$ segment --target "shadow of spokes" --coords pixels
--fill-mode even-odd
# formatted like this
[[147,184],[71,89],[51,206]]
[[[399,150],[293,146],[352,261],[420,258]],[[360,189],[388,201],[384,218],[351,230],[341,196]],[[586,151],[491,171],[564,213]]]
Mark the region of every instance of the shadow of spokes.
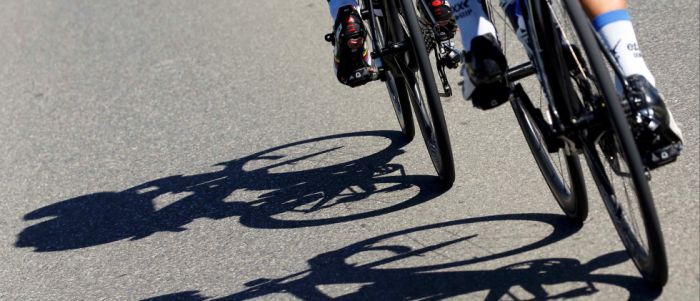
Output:
[[[391,162],[393,158],[403,153],[404,140],[400,132],[374,131],[334,135],[300,141],[272,148],[241,158],[215,165],[215,171],[191,175],[177,175],[154,180],[118,192],[99,192],[58,202],[25,214],[26,221],[40,220],[19,233],[15,247],[32,247],[36,252],[61,251],[89,247],[125,239],[137,240],[162,231],[178,232],[186,230],[185,226],[196,219],[205,218],[216,220],[238,217],[241,224],[247,227],[265,229],[311,227],[353,221],[397,211],[429,200],[444,192],[437,183],[437,177],[425,175],[406,175],[403,166]],[[367,148],[375,151],[367,156]]]
[[[528,252],[554,243],[570,236],[578,230],[563,216],[548,214],[512,214],[472,218],[418,227],[386,234],[362,241],[331,252],[320,254],[308,260],[308,269],[277,278],[261,278],[247,282],[248,289],[215,300],[244,300],[288,294],[303,300],[435,300],[487,291],[486,300],[492,300],[532,298],[537,300],[577,298],[594,295],[600,291],[596,286],[601,284],[621,287],[629,292],[629,299],[640,300],[650,300],[658,297],[659,293],[648,289],[642,278],[622,275],[604,274],[600,270],[628,261],[628,256],[623,250],[606,254],[585,263],[569,258],[544,258],[506,265],[492,270],[465,270],[468,266]],[[476,245],[466,243],[478,239],[499,239],[495,237],[486,238],[472,231],[493,227],[511,231],[508,237],[516,236],[533,237],[528,229],[507,227],[513,222],[537,223],[550,226],[551,232],[540,237],[538,232],[535,241],[526,242],[521,246],[498,252],[464,259],[454,258],[448,262],[430,262],[426,265],[412,266],[411,260],[429,255],[434,252],[449,254],[449,248],[456,248],[464,253],[475,252]],[[470,225],[466,233],[455,234],[440,242],[427,245],[420,243],[418,247],[397,243],[397,241],[413,241],[417,235],[430,235],[426,231],[443,229]],[[153,298],[148,300],[163,300],[180,296],[183,300],[208,300],[196,290]],[[323,290],[322,286],[360,286],[351,293],[345,290],[338,296]],[[368,253],[374,254],[373,258],[359,263],[354,259]],[[552,285],[563,286],[552,294],[545,288]],[[531,296],[523,297],[521,292],[513,292],[518,287],[523,289]]]

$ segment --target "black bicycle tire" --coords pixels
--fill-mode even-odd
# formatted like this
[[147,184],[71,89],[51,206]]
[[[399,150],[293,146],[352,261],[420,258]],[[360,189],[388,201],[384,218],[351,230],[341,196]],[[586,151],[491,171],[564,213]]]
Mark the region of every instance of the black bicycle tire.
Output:
[[[391,96],[391,84],[393,83],[397,94],[398,102],[391,101],[398,122],[405,139],[409,142],[413,140],[415,136],[415,128],[408,91],[404,81],[397,77],[398,70],[393,70],[387,66],[385,77],[385,80],[390,98]],[[373,29],[380,33],[383,39],[382,46],[392,43],[391,39],[386,28],[388,26],[381,16],[378,20],[378,25],[380,28]]]
[[[621,151],[630,170],[646,233],[648,245],[647,255],[641,254],[633,243],[641,245],[636,238],[625,231],[620,207],[615,205],[611,194],[605,187],[611,187],[602,165],[595,164],[594,160],[601,160],[596,154],[594,143],[589,140],[584,145],[584,153],[606,207],[616,229],[631,258],[644,278],[654,286],[660,288],[668,281],[668,267],[663,237],[648,181],[645,173],[645,169],[614,85],[601,52],[603,49],[596,38],[589,20],[577,0],[563,0],[566,6],[569,16],[572,21],[587,57],[593,74],[597,81],[600,90],[607,101],[605,107],[607,118],[615,136],[621,144]],[[542,4],[544,0],[534,2]]]
[[[570,189],[565,193],[561,191],[564,184],[561,176],[554,169],[552,161],[548,154],[546,142],[539,139],[535,130],[542,131],[534,122],[533,118],[525,116],[530,115],[527,108],[523,104],[523,100],[515,98],[511,101],[511,106],[530,150],[547,185],[559,206],[568,218],[575,224],[580,225],[587,219],[588,213],[588,200],[583,173],[578,155],[571,154],[565,156],[569,179],[572,184]],[[493,16],[485,0],[480,0],[481,4],[489,18],[492,20]],[[533,123],[527,122],[529,118]],[[548,160],[551,164],[546,164]]]
[[[516,97],[511,102],[511,106],[530,150],[546,183],[557,203],[567,217],[575,224],[580,226],[587,218],[588,214],[588,200],[583,173],[578,155],[574,154],[565,155],[566,165],[568,172],[571,185],[570,189],[566,188],[564,183],[563,176],[556,172],[552,159],[549,155],[546,142],[539,139],[543,132],[534,121],[527,108],[523,103],[525,101]],[[489,18],[491,20],[493,16],[485,0],[480,0],[481,4]],[[540,136],[534,131],[540,131]],[[528,123],[528,119],[532,121]]]
[[[399,101],[400,111],[395,107],[394,108],[397,118],[402,118],[399,121],[400,126],[405,139],[409,142],[413,140],[415,136],[415,127],[411,108],[410,99],[407,88],[404,81],[394,78],[394,83],[396,87],[397,96]],[[389,76],[393,77],[393,73]]]
[[[412,0],[401,0],[401,5],[403,9],[400,12],[403,16],[407,24],[406,29],[411,37],[422,37],[418,39],[412,38],[409,43],[420,72],[426,97],[426,102],[432,121],[432,126],[435,136],[440,159],[439,167],[433,160],[433,154],[430,153],[430,146],[428,138],[424,130],[425,125],[421,124],[421,130],[422,134],[435,168],[442,183],[448,187],[452,185],[455,179],[455,170],[453,156],[451,148],[449,136],[437,87],[435,82],[430,60],[420,27],[417,15]],[[412,98],[412,102],[417,121],[420,123],[424,122],[419,111],[421,108],[416,98]],[[411,86],[411,78],[415,79],[415,75],[404,74],[407,80],[407,86]]]
[[[563,192],[566,188],[563,183],[563,175],[558,174],[555,170],[545,141],[540,140],[533,126],[543,135],[547,132],[540,128],[534,121],[527,108],[522,104],[522,100],[516,98],[511,102],[514,112],[535,160],[549,188],[562,211],[576,224],[582,224],[588,217],[588,198],[583,173],[578,155],[572,147],[569,154],[565,154],[566,165],[569,175],[571,186],[568,192]],[[569,85],[563,76],[566,72],[561,70],[561,66],[565,66],[562,56],[549,54],[554,50],[553,46],[560,43],[550,43],[559,40],[550,33],[551,26],[543,26],[541,10],[536,10],[528,17],[530,37],[540,50],[532,53],[534,62],[538,69],[538,78],[547,98],[549,103],[556,107],[565,96]],[[530,117],[532,123],[528,122],[526,115]],[[565,145],[572,142],[561,141]],[[560,148],[559,152],[566,151]]]
[[587,193],[581,165],[577,154],[565,154],[566,164],[569,174],[569,179],[571,186],[568,193],[562,192],[563,180],[558,173],[553,170],[553,163],[547,164],[547,161],[551,162],[552,160],[548,153],[546,143],[538,138],[536,131],[542,132],[534,123],[533,118],[518,98],[510,102],[514,113],[533,156],[545,181],[561,209],[572,222],[580,225],[585,221],[588,215],[588,210]]

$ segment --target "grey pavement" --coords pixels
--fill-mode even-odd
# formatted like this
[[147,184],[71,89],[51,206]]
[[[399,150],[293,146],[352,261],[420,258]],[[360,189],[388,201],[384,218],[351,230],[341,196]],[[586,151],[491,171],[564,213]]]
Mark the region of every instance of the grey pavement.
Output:
[[[457,299],[461,300],[580,299],[618,300],[629,299],[698,300],[700,293],[700,229],[698,160],[700,23],[698,1],[629,1],[646,58],[684,133],[687,147],[678,162],[653,173],[652,185],[668,251],[671,278],[662,293],[648,290],[619,241],[589,177],[590,215],[580,230],[568,225],[541,177],[508,105],[483,113],[456,95],[443,101],[456,161],[457,179],[450,191],[436,190],[434,172],[421,139],[404,144],[384,88],[379,81],[353,90],[338,84],[333,76],[331,48],[322,38],[331,28],[325,0],[265,1],[86,1],[4,0],[0,12],[0,296],[0,300],[161,300],[244,299]],[[513,36],[506,42],[512,62],[523,58]],[[458,72],[449,72],[456,88]]]

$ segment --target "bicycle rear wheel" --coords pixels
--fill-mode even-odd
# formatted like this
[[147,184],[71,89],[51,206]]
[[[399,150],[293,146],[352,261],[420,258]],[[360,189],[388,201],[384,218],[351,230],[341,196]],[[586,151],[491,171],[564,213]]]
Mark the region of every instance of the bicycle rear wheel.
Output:
[[427,50],[423,34],[417,16],[415,3],[411,0],[400,0],[401,8],[399,12],[399,21],[403,28],[408,44],[408,57],[404,63],[400,64],[405,82],[423,138],[432,162],[442,182],[449,187],[453,184],[455,177],[455,171],[453,157],[449,137],[437,87],[431,65],[430,57]]
[[[627,117],[622,108],[620,99],[611,76],[618,76],[619,82],[625,82],[620,73],[614,71],[616,67],[613,57],[607,48],[596,35],[578,0],[530,1],[533,10],[541,17],[542,30],[557,38],[548,41],[561,41],[565,43],[551,43],[544,48],[554,49],[552,55],[559,59],[570,74],[572,69],[578,69],[578,78],[558,84],[570,91],[564,99],[577,97],[583,101],[579,103],[570,101],[557,107],[570,111],[571,116],[579,116],[583,112],[594,112],[603,116],[597,124],[593,124],[585,130],[580,131],[581,145],[596,184],[618,234],[634,263],[644,278],[656,287],[661,287],[667,282],[668,268],[663,238],[646,172],[630,128]],[[584,51],[577,51],[576,46],[581,47]],[[557,80],[550,76],[551,81]]]
[[[511,101],[511,106],[527,143],[540,170],[546,183],[562,211],[576,224],[580,225],[585,221],[588,215],[588,199],[581,165],[574,142],[564,137],[550,137],[554,126],[550,108],[554,97],[560,97],[562,88],[554,87],[548,90],[547,81],[549,73],[543,68],[536,68],[539,81],[528,89],[527,95],[521,84],[514,86],[514,96]],[[515,32],[512,21],[492,7],[490,3],[483,1],[482,5],[495,25],[498,20],[503,23],[503,27]],[[536,66],[543,66],[547,57],[545,52],[530,53],[532,62]],[[538,37],[537,32],[533,32],[530,37]],[[547,62],[551,64],[558,65],[558,62]]]
[[[395,66],[395,62],[389,62],[384,74],[384,79],[390,99],[400,127],[403,134],[407,141],[412,141],[415,135],[415,130],[410,105],[410,97],[404,80],[398,77],[396,69],[389,66]],[[375,45],[380,49],[390,44],[398,37],[391,37],[391,32],[388,27],[390,25],[387,21],[384,16],[376,16],[376,22],[370,22],[371,31],[378,45]],[[365,1],[365,7],[370,7],[372,1]]]
[[404,81],[396,78],[391,70],[387,70],[385,74],[385,81],[389,95],[391,101],[399,124],[403,134],[407,141],[408,142],[412,141],[415,136],[415,128],[410,107],[410,97]]
[[575,151],[560,149],[555,152],[550,153],[542,131],[521,99],[516,99],[510,102],[513,110],[535,160],[550,190],[563,212],[576,224],[581,224],[586,220],[588,213],[587,194],[580,161]]

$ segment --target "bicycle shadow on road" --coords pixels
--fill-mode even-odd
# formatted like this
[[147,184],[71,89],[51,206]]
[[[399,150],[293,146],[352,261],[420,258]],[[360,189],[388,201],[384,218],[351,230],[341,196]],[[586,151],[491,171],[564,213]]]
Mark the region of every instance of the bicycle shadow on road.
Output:
[[[642,278],[622,275],[604,274],[601,269],[625,262],[629,259],[624,250],[605,254],[586,263],[570,258],[545,258],[509,264],[492,270],[464,270],[467,266],[529,252],[564,239],[577,231],[564,216],[549,214],[511,214],[472,218],[418,227],[386,234],[365,240],[334,251],[318,255],[308,261],[309,269],[274,279],[261,278],[246,283],[247,289],[221,298],[211,299],[196,291],[187,291],[145,299],[149,301],[166,300],[245,300],[263,297],[279,297],[284,293],[303,300],[436,300],[476,293],[486,293],[485,300],[520,300],[524,298],[537,300],[578,298],[595,295],[599,290],[595,285],[599,284],[621,287],[629,292],[629,299],[640,300],[652,300],[659,296],[660,292],[649,289]],[[478,239],[494,221],[497,227],[508,228],[504,223],[537,223],[550,226],[551,232],[543,237],[538,234],[536,240],[524,243],[519,247],[465,259],[470,256],[464,254],[480,247],[470,241]],[[476,225],[464,232],[450,231],[452,237],[441,239],[439,243],[406,245],[418,237],[428,237],[434,230]],[[456,256],[445,262],[426,261],[431,265],[416,265],[411,260],[436,254],[448,254],[448,248],[457,249]],[[322,288],[331,285],[360,287],[354,291],[341,290],[340,296],[329,293]],[[515,228],[513,234],[487,235],[483,239],[503,239],[496,236],[529,236],[528,230]],[[565,284],[566,288],[552,287]]]
[[[176,175],[155,180],[117,192],[99,192],[62,201],[36,210],[25,215],[23,220],[39,222],[24,229],[17,237],[15,247],[32,247],[37,252],[60,251],[89,247],[125,239],[137,240],[162,231],[185,231],[184,226],[198,218],[221,219],[239,216],[239,222],[248,227],[264,229],[309,227],[351,221],[380,215],[404,209],[422,203],[443,193],[436,176],[422,175],[406,175],[402,165],[391,163],[392,159],[403,153],[402,147],[407,143],[399,131],[372,131],[327,136],[295,142],[266,150],[238,159],[214,165],[220,170],[192,175]],[[366,156],[367,148],[377,149],[376,153]]]

